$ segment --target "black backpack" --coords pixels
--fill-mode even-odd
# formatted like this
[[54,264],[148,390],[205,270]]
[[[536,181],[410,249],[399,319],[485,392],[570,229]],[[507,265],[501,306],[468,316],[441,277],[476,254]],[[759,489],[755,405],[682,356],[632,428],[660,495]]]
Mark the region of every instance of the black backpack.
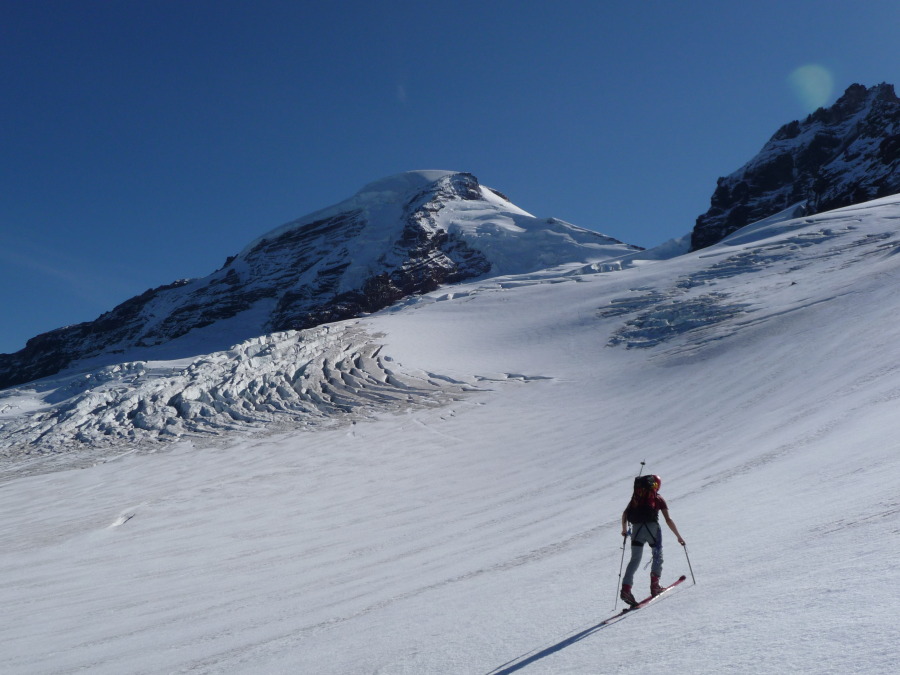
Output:
[[629,520],[633,522],[642,522],[656,519],[656,513],[659,509],[657,494],[661,481],[659,477],[654,475],[643,475],[635,478],[632,499],[628,506]]

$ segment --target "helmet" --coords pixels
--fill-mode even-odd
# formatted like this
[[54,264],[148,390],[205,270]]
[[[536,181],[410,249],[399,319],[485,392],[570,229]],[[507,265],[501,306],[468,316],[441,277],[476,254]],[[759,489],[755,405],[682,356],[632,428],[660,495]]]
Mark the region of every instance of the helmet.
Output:
[[660,489],[661,485],[661,478],[657,475],[652,475],[651,478],[652,478],[653,488],[656,492]]

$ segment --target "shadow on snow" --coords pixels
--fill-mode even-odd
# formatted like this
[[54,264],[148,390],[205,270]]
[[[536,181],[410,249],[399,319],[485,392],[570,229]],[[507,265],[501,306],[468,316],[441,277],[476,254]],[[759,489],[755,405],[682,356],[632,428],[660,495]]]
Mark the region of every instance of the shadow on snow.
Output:
[[586,638],[615,622],[615,621],[628,615],[625,611],[574,634],[553,645],[534,653],[529,652],[510,661],[494,670],[490,671],[487,675],[506,675],[517,671],[535,662],[560,651],[565,648]]

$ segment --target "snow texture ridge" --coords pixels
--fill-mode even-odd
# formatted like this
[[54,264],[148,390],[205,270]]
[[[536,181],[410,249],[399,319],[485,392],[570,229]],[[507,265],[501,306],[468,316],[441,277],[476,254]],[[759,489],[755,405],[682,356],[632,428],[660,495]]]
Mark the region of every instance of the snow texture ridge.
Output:
[[216,436],[231,431],[269,431],[289,422],[293,427],[333,426],[380,413],[445,402],[476,387],[425,373],[408,374],[381,357],[378,342],[351,325],[339,324],[298,332],[276,333],[249,340],[227,351],[201,356],[185,364],[128,362],[64,378],[52,385],[40,386],[44,409],[21,416],[10,416],[16,409],[10,402],[32,390],[11,389],[0,394],[0,452],[8,456],[59,452],[59,448],[97,450],[127,441],[159,442],[194,436]]

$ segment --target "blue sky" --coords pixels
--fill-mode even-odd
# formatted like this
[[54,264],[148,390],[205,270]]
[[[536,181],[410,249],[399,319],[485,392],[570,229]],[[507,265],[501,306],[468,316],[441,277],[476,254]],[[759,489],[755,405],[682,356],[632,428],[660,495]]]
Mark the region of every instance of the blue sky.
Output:
[[207,275],[264,231],[350,196],[365,183],[401,171],[432,168],[469,171],[536,216],[554,216],[648,248],[688,232],[708,204],[717,177],[730,173],[752,157],[781,124],[804,117],[816,103],[831,104],[849,84],[900,83],[900,4],[893,2],[592,2],[588,1],[314,2],[205,0],[99,1],[0,0],[0,285],[0,352],[17,351],[33,334],[93,318],[135,294],[179,278]]

